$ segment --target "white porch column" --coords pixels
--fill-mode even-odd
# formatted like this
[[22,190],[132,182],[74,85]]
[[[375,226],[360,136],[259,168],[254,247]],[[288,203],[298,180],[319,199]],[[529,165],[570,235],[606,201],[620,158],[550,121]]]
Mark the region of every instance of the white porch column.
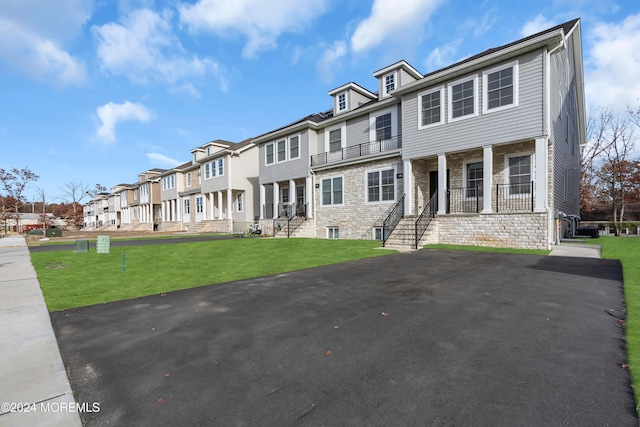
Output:
[[266,196],[266,189],[264,184],[260,184],[260,193],[259,198],[260,196],[259,209],[259,214],[260,220],[261,220],[265,219],[264,210],[265,210]]
[[176,199],[176,210],[177,216],[176,220],[178,221],[182,221],[183,207],[183,202],[181,197],[178,197],[178,199]]
[[289,182],[289,204],[294,203],[297,201],[296,198],[296,188],[295,181],[292,179],[290,179]]
[[273,184],[273,217],[276,218],[279,214],[278,210],[279,198],[279,185],[276,181]]
[[535,140],[535,164],[534,193],[535,198],[534,211],[536,212],[545,212],[547,203],[548,175],[548,144],[546,138],[539,138]]
[[447,162],[445,154],[438,154],[438,209],[437,214],[446,214],[446,203],[447,199],[446,195],[447,185],[446,181],[447,175],[446,171],[447,169]]
[[227,190],[227,216],[226,214],[227,219],[232,219],[232,205],[233,201],[232,194],[232,190],[233,189],[229,188]]
[[217,191],[218,203],[218,219],[222,219],[224,218],[223,199],[223,195],[222,191]]
[[306,213],[308,218],[313,218],[313,210],[314,196],[311,177],[306,177],[305,180],[306,187],[305,190],[305,198],[307,205],[307,213]]
[[483,208],[482,213],[492,213],[493,180],[492,182],[493,170],[493,153],[492,146],[488,145],[483,147]]
[[403,189],[405,197],[404,208],[405,214],[410,215],[414,214],[413,205],[413,182],[412,165],[411,160],[403,160]]

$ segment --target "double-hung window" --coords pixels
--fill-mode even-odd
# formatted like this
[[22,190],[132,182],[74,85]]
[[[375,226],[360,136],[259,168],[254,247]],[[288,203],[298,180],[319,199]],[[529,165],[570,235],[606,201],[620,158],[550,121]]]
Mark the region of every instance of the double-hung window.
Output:
[[211,176],[214,177],[217,175],[216,162],[216,160],[214,160],[210,162],[211,168]]
[[238,193],[236,197],[237,208],[237,212],[242,212],[243,210],[243,193]]
[[282,162],[286,161],[286,140],[281,140],[277,142],[277,162]]
[[300,157],[299,138],[298,136],[294,136],[289,138],[289,159],[295,159]]
[[192,173],[190,172],[189,171],[186,175],[186,185],[187,187],[191,187],[192,183]]
[[205,179],[209,179],[211,177],[210,164],[211,163],[207,163],[209,162],[205,163]]
[[187,198],[183,200],[184,208],[184,213],[185,215],[189,215],[190,213],[190,199]]
[[395,169],[387,169],[383,170],[371,171],[367,172],[367,202],[395,201]]
[[438,89],[422,93],[418,95],[419,110],[419,129],[443,123],[443,104],[444,98],[443,94],[444,90],[442,86]]
[[513,195],[520,194],[531,194],[531,155],[525,155],[523,156],[516,156],[508,158],[509,178],[509,194]]
[[452,83],[449,87],[449,115],[450,121],[477,114],[475,105],[476,99],[477,77],[472,77]]
[[343,176],[335,177],[322,179],[322,205],[326,206],[333,205],[342,205],[343,201]]
[[274,163],[274,145],[275,144],[271,143],[266,145],[265,149],[266,157],[266,164],[269,165]]
[[341,134],[341,129],[339,128],[340,129],[336,129],[329,132],[329,151],[332,152],[340,151],[342,149]]
[[387,140],[391,139],[392,135],[392,130],[391,121],[392,123],[391,112],[383,115],[376,117],[376,123],[375,121],[376,131],[376,141],[380,141]]
[[224,158],[220,158],[217,162],[218,168],[218,175],[220,176],[224,175]]
[[483,73],[483,112],[487,112],[499,110],[517,105],[518,79],[517,80],[518,68],[518,63],[514,62],[501,67],[489,70]]
[[471,163],[466,163],[466,197],[471,198],[482,197],[483,193],[483,162],[475,162]]

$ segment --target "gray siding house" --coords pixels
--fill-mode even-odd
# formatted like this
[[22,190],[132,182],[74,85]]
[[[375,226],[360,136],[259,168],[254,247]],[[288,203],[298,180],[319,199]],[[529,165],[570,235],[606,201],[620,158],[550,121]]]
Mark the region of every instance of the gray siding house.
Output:
[[585,118],[580,21],[574,20],[509,44],[489,50],[443,69],[427,74],[422,78],[390,93],[401,102],[403,139],[402,155],[405,196],[403,210],[403,224],[398,227],[397,238],[411,228],[422,230],[419,236],[413,236],[416,245],[421,241],[546,249],[573,225],[571,220],[579,215],[579,145],[585,141]]

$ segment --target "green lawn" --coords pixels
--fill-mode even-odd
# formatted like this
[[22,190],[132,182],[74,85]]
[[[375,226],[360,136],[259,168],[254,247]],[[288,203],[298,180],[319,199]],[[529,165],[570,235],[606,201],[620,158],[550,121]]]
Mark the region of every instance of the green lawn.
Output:
[[632,237],[602,237],[598,239],[593,239],[588,242],[602,245],[602,257],[608,259],[618,259],[622,263],[624,286],[624,292],[627,312],[626,331],[627,349],[632,382],[634,389],[636,404],[640,403],[640,238]]
[[[132,298],[199,286],[290,271],[351,260],[385,255],[396,251],[376,249],[381,245],[376,241],[359,241],[312,239],[280,239],[256,238],[145,246],[111,247],[110,254],[98,254],[93,250],[88,253],[76,253],[72,250],[32,253],[31,257],[49,310],[53,311]],[[126,270],[122,269],[123,252],[126,254]]]

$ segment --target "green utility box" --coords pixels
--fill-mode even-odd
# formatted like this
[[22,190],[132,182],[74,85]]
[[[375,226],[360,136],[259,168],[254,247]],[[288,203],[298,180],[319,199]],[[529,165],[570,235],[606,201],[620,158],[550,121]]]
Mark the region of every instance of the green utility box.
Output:
[[86,239],[78,239],[80,240],[76,240],[76,247],[75,251],[76,253],[83,252],[89,252],[89,241]]

